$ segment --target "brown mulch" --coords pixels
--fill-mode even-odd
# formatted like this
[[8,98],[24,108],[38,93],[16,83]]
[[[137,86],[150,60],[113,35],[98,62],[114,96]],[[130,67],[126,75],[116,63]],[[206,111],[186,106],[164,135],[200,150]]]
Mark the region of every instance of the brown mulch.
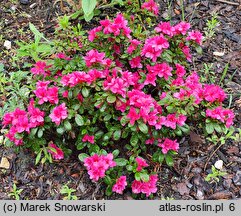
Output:
[[[154,199],[168,198],[179,199],[240,199],[241,195],[241,141],[236,142],[229,140],[215,152],[210,159],[210,155],[218,148],[213,144],[209,143],[200,136],[197,131],[191,131],[190,136],[182,138],[180,153],[175,160],[175,165],[171,168],[165,165],[155,167],[160,179],[158,183],[158,192],[154,195]],[[23,199],[62,199],[63,195],[60,194],[60,190],[63,185],[67,183],[70,188],[76,189],[75,195],[80,199],[133,199],[131,196],[131,191],[127,191],[121,196],[115,195],[108,197],[104,196],[105,185],[100,183],[94,183],[90,181],[85,169],[75,156],[52,164],[34,165],[35,155],[28,151],[16,153],[14,150],[0,146],[0,185],[0,199],[9,199],[8,195],[11,191],[14,183],[23,190],[20,196]],[[195,28],[202,31],[206,25],[206,21],[211,18],[213,12],[217,12],[220,24],[213,39],[206,41],[203,45],[203,52],[202,57],[197,57],[194,66],[197,70],[202,68],[204,63],[213,63],[213,69],[217,77],[217,84],[226,65],[229,62],[229,66],[226,78],[222,82],[223,88],[233,95],[230,108],[234,109],[236,115],[235,126],[240,129],[241,115],[241,73],[240,69],[241,65],[241,26],[240,22],[241,18],[241,8],[239,0],[227,1],[216,0],[210,1],[199,1],[189,0],[185,1],[185,17]],[[29,3],[25,5],[12,1],[2,0],[0,4],[0,28],[0,35],[4,35],[2,41],[0,39],[0,52],[5,49],[3,45],[4,40],[8,40],[12,42],[12,50],[9,51],[9,56],[0,56],[0,63],[3,63],[8,71],[14,70],[10,61],[11,51],[14,55],[16,45],[14,41],[19,40],[23,40],[27,41],[26,34],[22,34],[16,30],[21,29],[25,33],[28,29],[28,22],[32,22],[42,32],[48,37],[52,36],[56,22],[57,17],[67,13],[73,12],[74,8],[64,1],[64,12],[58,0],[54,5],[52,1],[40,0],[33,0]],[[204,179],[210,171],[211,166],[219,159],[224,160],[224,169],[229,174],[220,179],[220,182],[207,183]],[[159,1],[161,13],[160,19],[165,18],[169,13],[172,17],[172,21],[180,20],[182,14],[179,1],[173,1],[172,7],[168,9],[165,1]],[[215,52],[224,53],[222,56],[215,55]]]

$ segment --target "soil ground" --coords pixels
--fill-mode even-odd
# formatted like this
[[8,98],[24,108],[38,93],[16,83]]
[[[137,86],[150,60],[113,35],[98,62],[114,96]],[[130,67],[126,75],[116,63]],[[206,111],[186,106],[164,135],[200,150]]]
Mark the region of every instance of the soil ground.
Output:
[[[154,167],[159,176],[158,192],[154,195],[154,199],[168,198],[177,199],[241,199],[241,141],[228,140],[225,144],[220,147],[206,141],[198,132],[193,130],[189,136],[183,138],[179,154],[176,159],[174,167],[170,168],[164,165]],[[130,191],[126,191],[123,195],[107,197],[104,194],[105,188],[104,184],[91,182],[83,166],[74,156],[52,164],[34,165],[35,155],[28,151],[17,153],[13,150],[0,145],[0,159],[4,159],[7,166],[0,168],[0,199],[10,199],[9,194],[12,190],[13,183],[17,184],[17,189],[23,189],[20,199],[64,199],[59,190],[66,184],[76,190],[75,195],[80,199],[133,199]],[[227,102],[236,114],[235,123],[236,128],[240,128],[241,114],[241,47],[241,6],[239,0],[229,1],[218,0],[206,1],[199,1],[189,0],[184,2],[184,9],[185,19],[202,32],[206,26],[207,20],[211,19],[213,13],[216,12],[220,23],[216,30],[215,36],[203,44],[203,52],[202,57],[197,57],[193,65],[194,69],[199,70],[203,68],[203,63],[213,64],[212,70],[217,84],[221,78],[225,65],[229,63],[227,74],[221,84],[232,97],[228,98]],[[14,70],[9,59],[14,54],[17,47],[15,40],[29,40],[28,23],[31,22],[48,37],[52,37],[58,17],[66,13],[73,13],[74,7],[68,1],[64,1],[64,8],[61,8],[60,1],[34,0],[25,5],[16,0],[1,0],[0,5],[0,61],[10,73]],[[168,8],[167,1],[159,1],[160,7],[160,20],[170,15],[173,21],[180,20],[182,12],[179,1],[170,1],[174,3]],[[204,179],[210,171],[211,166],[219,159],[224,160],[224,168],[228,174],[218,182],[208,183]],[[3,45],[4,40],[12,41],[12,49],[7,51]]]

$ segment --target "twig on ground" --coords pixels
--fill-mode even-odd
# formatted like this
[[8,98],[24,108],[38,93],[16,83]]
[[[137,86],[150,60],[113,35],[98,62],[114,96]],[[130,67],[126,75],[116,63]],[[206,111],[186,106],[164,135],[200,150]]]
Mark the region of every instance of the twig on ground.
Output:
[[212,153],[207,160],[204,166],[204,171],[205,171],[208,163],[213,156],[219,149],[222,145],[221,143]]
[[216,0],[216,1],[228,4],[238,6],[241,4],[237,2],[232,2],[224,0]]

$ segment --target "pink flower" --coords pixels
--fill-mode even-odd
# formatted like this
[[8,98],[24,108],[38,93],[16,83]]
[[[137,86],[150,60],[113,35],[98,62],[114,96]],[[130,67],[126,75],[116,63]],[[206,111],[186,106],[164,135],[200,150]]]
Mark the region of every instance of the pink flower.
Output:
[[174,141],[167,138],[166,137],[163,143],[159,143],[158,146],[162,148],[163,155],[164,154],[168,154],[166,153],[170,150],[177,151],[179,148],[179,144],[175,139]]
[[141,193],[147,194],[146,195],[147,197],[151,195],[152,193],[156,193],[157,191],[157,186],[156,188],[157,179],[158,181],[157,175],[151,175],[148,182],[145,182],[134,180],[131,187],[132,187],[132,192],[136,194]]
[[47,88],[50,83],[50,81],[38,81],[36,85],[37,88],[43,88],[47,89]]
[[49,147],[48,152],[51,153],[52,157],[56,160],[60,160],[64,158],[64,154],[63,150],[57,147],[54,143],[50,143],[48,147]]
[[38,104],[40,104],[40,105],[48,101],[48,93],[46,88],[44,87],[39,87],[38,89],[38,86],[36,90],[34,90],[34,92],[37,98],[38,97],[39,99]]
[[64,98],[68,98],[68,94],[69,94],[68,90],[67,90],[63,92],[62,95]]
[[138,56],[133,58],[129,61],[131,68],[142,68],[143,67],[141,63],[141,58],[142,57]]
[[121,177],[117,179],[116,183],[113,185],[112,190],[112,191],[117,193],[122,194],[124,190],[127,185],[126,178],[126,176],[121,176]]
[[224,91],[218,86],[214,84],[208,85],[209,84],[205,85],[203,91],[203,95],[205,100],[212,103],[216,101],[220,103],[223,102],[226,97],[226,95]]
[[190,31],[192,32],[188,32],[188,38],[187,36],[186,40],[194,40],[197,44],[202,45],[202,41],[203,37],[201,33],[198,31]]
[[50,118],[53,120],[51,121],[56,123],[56,125],[59,125],[61,121],[62,120],[66,119],[68,115],[67,112],[67,106],[66,108],[65,103],[63,103],[60,105],[55,107],[52,111],[50,115]]
[[48,88],[47,91],[47,97],[48,101],[52,104],[58,104],[59,101],[58,96],[58,89],[59,91],[58,87],[51,87],[53,88]]
[[150,145],[154,144],[155,139],[153,137],[151,138],[146,140],[145,143],[145,144],[149,145],[147,144],[152,144]]
[[91,136],[87,134],[86,133],[82,139],[83,142],[90,142],[90,143],[94,144],[94,136]]
[[98,63],[102,64],[103,62],[104,56],[105,58],[105,53],[101,52],[100,54],[97,50],[93,49],[87,52],[85,57],[84,58],[87,67],[91,67],[94,64]]
[[207,109],[206,112],[206,116],[208,117],[212,117],[210,118],[216,119],[226,124],[226,128],[227,126],[228,128],[233,124],[234,114],[232,110],[228,109],[224,109],[220,106],[212,110],[211,109]]
[[46,63],[42,61],[38,61],[38,63],[37,61],[33,68],[32,67],[30,71],[35,75],[42,75],[46,76],[47,75],[46,70],[51,66],[47,66],[47,65]]
[[135,50],[136,50],[138,46],[141,42],[135,39],[131,40],[130,39],[130,43],[131,43],[127,49],[127,53],[130,54]]
[[140,114],[137,113],[135,108],[131,106],[130,109],[130,110],[127,116],[126,117],[130,119],[130,124],[133,125],[136,123],[134,122],[140,118]]
[[179,77],[183,77],[184,76],[186,72],[185,67],[179,64],[175,64],[176,68],[176,75]]
[[66,53],[58,53],[54,56],[57,58],[66,60],[70,60],[72,59],[64,54]]
[[92,42],[93,42],[96,37],[97,39],[97,33],[101,31],[102,30],[102,26],[97,26],[99,27],[94,28],[88,32],[89,36],[88,34],[88,40]]
[[156,15],[158,15],[159,11],[158,6],[155,2],[154,0],[146,0],[148,1],[142,4],[142,9],[145,9],[151,12]]
[[34,102],[35,101],[31,100],[29,105],[28,108],[28,113],[30,117],[30,122],[31,128],[36,127],[42,125],[43,125],[44,121],[44,117],[45,113],[38,108],[35,108],[34,106]]
[[175,32],[175,34],[180,34],[185,35],[190,28],[191,26],[190,24],[183,21],[174,26]]
[[170,22],[162,22],[154,29],[157,33],[161,33],[160,32],[167,35],[171,37],[174,35],[175,29],[174,27],[170,25]]
[[191,61],[192,56],[191,56],[189,47],[187,46],[183,46],[182,49],[182,51],[188,61],[191,62],[192,60]]
[[137,159],[136,157],[137,166],[136,170],[139,172],[143,170],[141,169],[148,166],[148,165],[145,160],[139,157]]
[[87,168],[90,179],[94,179],[92,180],[97,181],[100,179],[98,178],[103,178],[105,175],[105,173],[108,169],[113,167],[117,165],[116,164],[113,160],[113,155],[111,154],[106,155],[101,155],[93,154],[95,155],[85,158],[84,162],[84,166]]
[[163,49],[167,49],[169,47],[169,43],[168,42],[164,37],[165,36],[159,35],[161,36],[156,36],[146,39],[145,43],[143,49],[142,47],[141,55],[151,59],[154,62],[156,62],[157,59],[161,54],[163,50]]

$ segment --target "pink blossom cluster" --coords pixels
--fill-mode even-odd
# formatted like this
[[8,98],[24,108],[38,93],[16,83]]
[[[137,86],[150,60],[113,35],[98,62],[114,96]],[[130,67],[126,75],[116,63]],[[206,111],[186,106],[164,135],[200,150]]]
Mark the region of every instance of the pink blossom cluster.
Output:
[[132,39],[128,42],[130,42],[130,44],[127,49],[127,53],[130,54],[134,53],[132,52],[135,51],[137,49],[138,45],[142,44],[141,43],[140,41],[135,39]]
[[51,153],[52,157],[56,160],[60,160],[64,158],[64,153],[62,149],[58,147],[53,143],[50,143],[48,147],[49,147],[48,152]]
[[209,84],[205,85],[203,91],[203,95],[205,100],[212,103],[216,101],[217,102],[221,102],[219,103],[223,102],[226,97],[226,96],[225,92],[221,89],[222,88],[214,84],[208,85]]
[[127,94],[128,87],[136,85],[139,79],[139,77],[138,73],[132,73],[128,71],[120,71],[122,70],[117,71],[116,69],[113,69],[111,73],[107,76],[103,83],[104,90],[106,91],[110,90],[112,93],[121,95],[124,99],[126,96],[126,92]]
[[57,53],[55,56],[56,58],[61,59],[67,60],[71,60],[71,58],[64,53],[60,52],[62,53]]
[[77,85],[82,83],[86,83],[90,84],[100,78],[104,78],[105,77],[105,73],[103,71],[95,69],[92,69],[87,73],[79,71],[76,71],[63,76],[62,77],[61,82],[63,86],[75,87]]
[[127,185],[126,176],[123,176],[119,177],[114,185],[113,184],[112,191],[117,193],[122,194]]
[[57,125],[60,125],[61,121],[67,118],[68,114],[67,108],[65,104],[66,103],[62,103],[61,105],[54,107],[54,108],[49,116],[51,118],[52,122],[53,122]]
[[36,90],[34,90],[34,92],[37,98],[39,99],[38,104],[40,104],[40,105],[46,102],[48,102],[52,104],[58,104],[59,100],[58,95],[59,88],[55,86],[53,87],[48,87],[49,81],[38,81],[37,83]]
[[52,66],[48,66],[46,63],[46,62],[41,61],[37,61],[34,66],[30,71],[35,75],[41,75],[45,76],[49,75],[50,71],[48,69]]
[[159,35],[161,36],[155,36],[147,38],[145,42],[144,46],[141,51],[141,55],[146,57],[147,58],[151,59],[154,63],[155,61],[156,63],[158,56],[159,58],[164,49],[167,49],[169,46],[169,44],[167,40],[163,35]]
[[187,36],[186,40],[192,40],[196,42],[197,44],[202,45],[203,36],[202,35],[199,31],[193,31],[193,30],[190,32],[188,32],[188,38]]
[[94,144],[94,138],[93,134],[92,136],[87,134],[86,133],[82,139],[83,142],[88,142],[92,144]]
[[157,175],[150,175],[149,177],[149,181],[146,182],[134,180],[131,186],[132,188],[132,192],[136,194],[141,193],[147,194],[146,195],[147,197],[151,195],[152,193],[156,193],[157,191],[156,182],[157,184],[158,179]]
[[[176,35],[183,34],[181,35],[186,35],[187,32],[190,28],[190,24],[186,22],[183,21],[174,26],[171,26],[170,22],[160,22],[160,23],[154,30],[158,33],[163,33],[165,35],[169,35],[167,36],[172,37]],[[195,36],[200,34],[197,33],[201,33],[197,31],[196,33],[195,31]],[[190,40],[190,38],[187,39]],[[191,38],[192,39],[195,37]],[[193,35],[192,33],[191,35]]]
[[169,114],[165,117],[163,117],[163,121],[162,125],[167,126],[165,127],[169,127],[173,129],[177,129],[176,128],[177,125],[182,126],[184,125],[187,118],[186,116],[181,114],[179,115],[175,113],[171,113],[173,114]]
[[158,105],[154,98],[153,98],[149,95],[145,94],[143,91],[134,89],[133,90],[128,92],[127,94],[129,99],[128,104],[130,105],[130,109],[129,112],[126,117],[130,120],[130,124],[133,125],[136,123],[134,122],[142,118],[145,124],[147,121],[149,125],[156,126],[156,129],[160,123],[161,119],[160,118],[160,114],[162,113],[162,109],[160,105]]
[[128,21],[126,20],[125,19],[123,15],[119,13],[112,23],[109,19],[101,20],[100,22],[101,26],[99,26],[89,31],[89,35],[88,38],[90,41],[94,41],[98,36],[97,35],[98,32],[102,32],[105,34],[114,34],[112,35],[117,36],[121,35],[124,36],[128,38],[131,38],[130,34],[131,32],[130,28],[128,26]]
[[179,144],[176,140],[172,140],[167,138],[166,137],[164,141],[160,140],[159,141],[158,146],[162,148],[162,150],[163,154],[167,154],[169,150],[177,151],[179,148]]
[[224,109],[220,106],[213,109],[207,109],[206,112],[206,116],[211,118],[216,119],[226,124],[226,128],[227,126],[228,128],[233,124],[234,114],[232,110],[228,109]]
[[94,179],[92,180],[97,181],[100,179],[98,178],[103,178],[105,175],[105,173],[108,169],[113,167],[117,165],[116,164],[113,160],[113,154],[109,153],[111,154],[103,155],[94,154],[93,156],[92,156],[85,158],[84,162],[84,166],[87,168],[90,179]]
[[154,0],[148,0],[144,3],[143,3],[141,8],[144,9],[145,9],[151,12],[155,15],[158,15],[159,11],[158,5],[156,4]]
[[136,170],[139,172],[141,172],[143,168],[148,166],[147,162],[143,159],[139,157],[137,157],[136,160],[137,166]]
[[29,105],[28,108],[28,112],[25,111],[18,108],[15,109],[15,111],[7,113],[3,116],[3,121],[2,123],[5,128],[7,125],[11,125],[9,130],[6,136],[9,140],[13,142],[17,145],[21,145],[23,144],[23,140],[21,139],[17,139],[14,135],[19,134],[25,132],[29,133],[31,128],[34,128],[40,126],[44,124],[44,112],[42,111],[38,108],[34,107],[33,102],[33,100],[31,100]]
[[168,64],[164,62],[165,63],[160,63],[156,64],[153,66],[147,65],[147,71],[148,71],[144,85],[153,84],[151,85],[156,86],[156,82],[157,76],[161,78],[163,77],[166,80],[168,80],[169,77],[172,76],[172,72],[173,68],[168,65]]

